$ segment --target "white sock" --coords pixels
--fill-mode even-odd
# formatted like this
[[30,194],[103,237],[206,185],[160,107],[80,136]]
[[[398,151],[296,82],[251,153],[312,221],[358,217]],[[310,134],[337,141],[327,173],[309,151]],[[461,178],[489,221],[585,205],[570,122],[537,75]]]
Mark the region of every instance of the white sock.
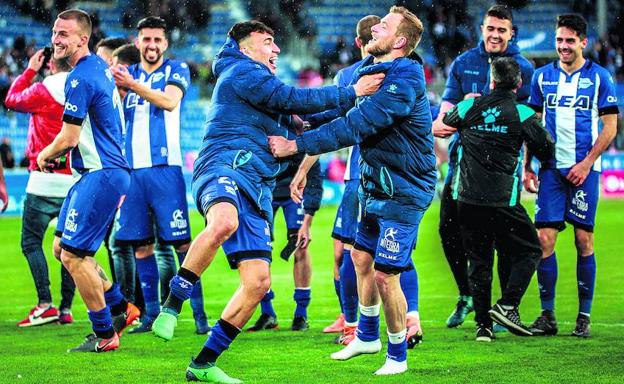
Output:
[[380,315],[380,304],[375,305],[371,306],[365,306],[359,303],[359,307],[360,313],[366,316],[371,317],[375,317]]

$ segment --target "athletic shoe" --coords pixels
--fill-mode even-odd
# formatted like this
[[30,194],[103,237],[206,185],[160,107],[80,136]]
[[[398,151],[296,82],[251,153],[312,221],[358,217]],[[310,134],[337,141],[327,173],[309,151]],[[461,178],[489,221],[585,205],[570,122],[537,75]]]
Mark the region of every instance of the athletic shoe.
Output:
[[513,307],[505,308],[497,302],[492,308],[489,312],[491,318],[496,322],[505,327],[512,333],[519,336],[531,336],[533,335],[531,331],[525,325],[521,323],[519,312],[517,307]]
[[186,370],[186,381],[193,381],[217,383],[232,384],[239,384],[243,382],[241,380],[230,377],[222,370],[213,363],[207,363],[202,365],[198,364],[192,359],[190,364]]
[[116,332],[111,338],[106,339],[98,337],[94,334],[87,335],[84,341],[78,346],[74,348],[68,350],[68,352],[94,352],[99,353],[103,352],[112,351],[118,348],[120,344],[118,336]]
[[152,326],[154,321],[146,319],[146,320],[141,322],[139,326],[132,329],[127,333],[131,334],[135,334],[151,332],[152,330]]
[[290,236],[287,243],[280,253],[280,257],[285,261],[289,261],[290,257],[294,254],[297,248],[297,236]]
[[477,328],[476,337],[476,341],[481,342],[491,342],[493,338],[494,339],[496,338],[491,328],[486,326],[478,326]]
[[342,312],[337,319],[330,325],[326,327],[323,329],[323,333],[338,333],[343,332],[343,330],[345,326],[345,316]]
[[361,340],[356,336],[346,347],[339,351],[331,354],[331,358],[334,360],[347,360],[353,357],[363,354],[374,354],[379,352],[382,347],[381,342],[379,339],[372,341],[366,342]]
[[376,375],[393,375],[402,373],[406,372],[408,368],[407,365],[407,360],[400,362],[387,358],[383,366],[374,373]]
[[37,305],[29,312],[28,316],[17,324],[20,327],[26,327],[42,325],[58,321],[59,319],[59,312],[57,308],[51,305],[45,307]]
[[72,313],[70,309],[63,309],[60,311],[59,322],[62,325],[70,324],[73,323],[73,318]]
[[355,339],[356,335],[357,326],[345,326],[343,330],[343,333],[335,339],[335,344],[339,344],[347,346],[348,345]]
[[446,322],[446,326],[449,328],[454,328],[462,324],[465,320],[466,315],[474,310],[473,305],[473,301],[471,296],[459,296],[457,304],[455,309],[449,317]]
[[127,303],[127,307],[125,312],[112,317],[113,323],[113,328],[117,334],[121,337],[124,331],[128,326],[132,325],[135,320],[139,319],[140,315],[140,311],[135,305],[131,303]]
[[544,310],[538,318],[531,324],[529,328],[532,333],[535,336],[556,335],[558,331],[557,324],[555,317],[554,312],[549,310]]
[[207,320],[206,316],[203,314],[194,319],[195,321],[196,334],[203,335],[208,334],[211,330],[211,328]]
[[293,331],[305,331],[309,329],[309,324],[306,318],[301,316],[295,316],[293,320],[291,327],[292,332]]
[[586,338],[590,337],[590,317],[586,315],[578,314],[576,322],[576,326],[571,335],[572,336]]
[[266,314],[261,314],[261,315],[253,326],[247,329],[248,332],[254,332],[264,330],[273,329],[278,327],[278,325],[276,317]]
[[152,330],[155,336],[159,337],[169,342],[173,337],[175,328],[177,325],[177,316],[171,313],[167,312],[167,309],[163,309],[155,320],[152,324]]
[[408,316],[406,323],[407,332],[406,337],[407,341],[408,349],[413,349],[417,345],[422,343],[423,338],[423,334],[419,318],[414,316]]
[[497,323],[494,323],[492,329],[492,330],[495,334],[498,333],[503,333],[508,332],[507,328],[504,327]]

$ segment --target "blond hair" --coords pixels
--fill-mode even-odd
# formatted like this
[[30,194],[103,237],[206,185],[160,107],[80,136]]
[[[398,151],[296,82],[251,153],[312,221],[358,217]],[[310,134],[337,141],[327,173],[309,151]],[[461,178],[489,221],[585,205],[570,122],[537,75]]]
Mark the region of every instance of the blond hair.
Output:
[[404,48],[406,55],[409,55],[417,46],[422,36],[424,29],[422,22],[417,16],[404,7],[398,6],[392,6],[389,11],[389,13],[397,13],[402,15],[403,19],[397,27],[397,35],[405,37],[407,40],[406,46]]

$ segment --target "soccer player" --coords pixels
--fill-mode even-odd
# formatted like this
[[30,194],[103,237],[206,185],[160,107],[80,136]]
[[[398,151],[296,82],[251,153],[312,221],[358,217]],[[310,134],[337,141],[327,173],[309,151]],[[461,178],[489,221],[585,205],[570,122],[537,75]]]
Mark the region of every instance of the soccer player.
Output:
[[406,300],[400,286],[399,274],[412,268],[411,252],[416,242],[420,220],[433,199],[436,177],[430,109],[426,93],[423,68],[421,64],[407,57],[416,47],[422,34],[423,26],[419,19],[405,8],[394,6],[379,24],[372,27],[373,38],[367,47],[370,57],[366,58],[355,76],[384,71],[386,76],[380,90],[369,97],[363,98],[343,117],[306,132],[295,140],[288,140],[278,136],[270,137],[269,144],[275,156],[281,157],[303,152],[314,155],[360,143],[361,158],[362,188],[361,198],[362,216],[359,224],[352,256],[357,274],[360,306],[360,317],[356,338],[342,350],[331,355],[334,360],[346,360],[363,353],[376,353],[380,351],[379,326],[380,298],[383,303],[388,335],[388,349],[385,364],[374,374],[389,375],[402,373],[407,370],[406,315]]
[[100,57],[106,61],[110,68],[113,64],[113,52],[118,48],[128,43],[128,40],[124,38],[106,38],[101,40],[96,44],[95,49],[95,53]]
[[[524,337],[533,335],[521,322],[518,307],[535,271],[541,252],[536,229],[520,202],[521,181],[516,171],[523,165],[519,154],[524,143],[542,162],[550,160],[554,153],[554,141],[541,125],[533,110],[517,102],[515,92],[522,82],[520,67],[512,57],[502,57],[494,60],[491,65],[491,93],[485,96],[466,99],[449,111],[444,118],[444,124],[458,129],[462,145],[458,153],[458,164],[452,184],[453,197],[458,200],[458,212],[462,238],[469,260],[469,278],[475,311],[475,320],[477,324],[476,340],[489,342],[494,338],[492,319],[513,333]],[[491,307],[491,289],[494,242],[500,251],[499,258],[509,258],[506,264],[510,266],[508,283],[503,287],[501,298]]]
[[119,348],[119,335],[134,319],[131,312],[132,306],[124,300],[117,284],[112,284],[93,257],[103,240],[109,225],[130,184],[128,165],[122,153],[123,113],[120,99],[116,89],[113,77],[105,61],[88,51],[88,43],[91,32],[91,22],[88,14],[82,10],[72,9],[59,13],[55,22],[52,33],[53,55],[56,60],[67,59],[73,68],[65,82],[65,103],[62,128],[51,144],[44,148],[37,157],[37,164],[42,171],[47,171],[58,163],[53,161],[71,149],[71,167],[81,178],[70,189],[60,211],[54,244],[55,256],[60,259],[71,275],[88,309],[94,333],[87,336],[84,342],[69,352],[104,352]]
[[[490,63],[493,57],[511,57],[519,63],[523,82],[517,93],[518,102],[525,103],[529,96],[530,81],[534,70],[532,64],[520,54],[520,50],[514,39],[515,34],[511,9],[505,5],[493,5],[486,12],[481,26],[482,40],[477,47],[471,49],[456,58],[451,65],[438,116],[433,125],[434,136],[446,137],[456,130],[444,125],[442,120],[447,111],[464,99],[473,98],[490,92]],[[469,285],[467,255],[462,243],[457,212],[457,201],[453,198],[451,183],[457,162],[458,151],[461,146],[459,135],[454,134],[449,145],[449,165],[441,200],[439,231],[444,252],[454,277],[459,293],[457,305],[445,323],[451,329],[463,323],[467,314],[473,310],[472,298]],[[498,268],[499,279],[502,287],[506,285],[509,267],[505,262],[508,258],[499,257]]]
[[[141,63],[127,67],[120,64],[113,68],[116,85],[128,90],[124,100],[124,115],[126,119],[126,138],[125,155],[131,167],[132,186],[119,213],[119,227],[115,236],[115,243],[121,245],[131,245],[135,247],[136,264],[145,304],[145,313],[141,325],[129,332],[138,333],[151,331],[152,323],[160,312],[159,275],[158,263],[154,254],[155,224],[160,245],[174,245],[180,264],[182,264],[190,244],[191,234],[184,178],[182,174],[182,159],[179,140],[181,103],[190,83],[190,76],[188,64],[175,60],[165,59],[163,55],[168,47],[165,21],[157,17],[146,17],[137,23],[138,35],[136,44],[141,54]],[[202,288],[200,283],[194,286],[191,304],[199,333],[207,333],[207,322],[204,310]]]
[[22,219],[22,230],[21,241],[22,251],[28,262],[38,295],[38,304],[32,309],[27,317],[18,323],[19,327],[47,324],[57,321],[62,324],[68,324],[73,322],[71,307],[75,291],[74,281],[65,267],[61,267],[61,302],[59,310],[53,305],[50,286],[48,267],[42,245],[45,233],[51,220],[59,215],[63,201],[73,183],[70,165],[67,159],[68,154],[63,155],[64,161],[59,162],[59,166],[47,173],[40,172],[36,160],[40,151],[52,142],[61,129],[65,98],[65,81],[71,68],[65,60],[52,59],[49,63],[50,75],[45,77],[42,82],[32,82],[44,64],[44,49],[33,54],[25,71],[15,79],[8,92],[5,101],[5,107],[21,112],[31,114],[29,126],[27,153],[29,160],[29,179],[26,188],[26,197]]
[[187,258],[170,284],[171,292],[153,326],[154,334],[166,340],[172,339],[183,301],[190,297],[193,286],[213,260],[218,248],[222,245],[231,267],[238,270],[241,284],[221,314],[202,350],[187,368],[187,379],[236,383],[241,381],[229,377],[215,365],[216,360],[240,332],[270,287],[271,233],[272,212],[271,191],[275,182],[275,176],[284,167],[270,154],[267,142],[267,134],[286,134],[281,124],[284,115],[312,113],[354,103],[355,97],[370,94],[378,89],[383,76],[379,74],[363,78],[354,86],[343,88],[332,86],[316,89],[298,89],[285,85],[274,75],[280,50],[273,40],[273,31],[261,22],[249,21],[235,24],[228,33],[227,41],[213,63],[213,67],[217,80],[207,121],[206,135],[194,167],[193,192],[197,206],[206,219],[206,226],[191,244]]
[[[594,225],[599,193],[599,182],[601,166],[600,155],[615,137],[618,110],[614,82],[607,70],[583,56],[583,50],[587,44],[587,23],[580,15],[566,14],[558,16],[555,43],[559,60],[539,68],[533,75],[529,105],[541,114],[546,128],[556,141],[556,158],[541,166],[537,176],[530,167],[530,153],[527,157],[524,185],[527,190],[537,193],[535,219],[543,254],[538,267],[538,276],[542,313],[532,325],[530,330],[536,335],[555,335],[558,331],[554,310],[555,289],[557,278],[557,258],[554,250],[558,233],[566,228],[565,221],[573,226],[577,256],[577,274],[579,309],[573,336],[590,337],[590,315],[594,289],[596,269],[594,250]],[[603,125],[601,132],[598,128],[600,120]]]

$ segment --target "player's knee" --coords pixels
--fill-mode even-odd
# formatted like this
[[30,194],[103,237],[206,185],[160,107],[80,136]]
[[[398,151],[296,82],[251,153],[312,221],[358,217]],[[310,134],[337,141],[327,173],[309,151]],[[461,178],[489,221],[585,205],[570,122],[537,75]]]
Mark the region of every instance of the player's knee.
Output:
[[575,244],[577,251],[577,253],[583,256],[587,256],[593,254],[593,237],[591,233],[582,231],[584,232],[577,231],[575,235]]
[[543,255],[546,257],[550,256],[554,251],[556,237],[549,233],[545,231],[538,231],[538,235]]
[[176,248],[176,252],[180,253],[185,252],[187,252],[190,247],[190,241],[189,243],[183,244]]
[[79,258],[74,255],[67,252],[62,252],[61,250],[60,254],[60,258],[59,258],[64,267],[72,274],[76,267],[76,265],[79,260]]
[[216,237],[222,242],[226,240],[237,230],[238,226],[238,218],[236,217],[222,216],[215,220],[213,232]]
[[384,272],[379,271],[375,271],[374,275],[375,281],[379,289],[384,291],[388,290],[388,288],[391,282],[390,280],[393,278],[393,275],[390,275]]
[[256,301],[260,301],[268,291],[270,288],[270,279],[269,275],[260,275],[262,276],[257,276],[254,280],[246,282],[245,287],[248,292],[248,295],[252,297]]
[[135,254],[137,259],[141,259],[146,258],[154,254],[154,246],[155,245],[151,244],[150,245],[146,245],[135,247]]
[[357,250],[353,250],[351,254],[354,265],[356,270],[361,273],[366,271],[370,271],[373,267],[373,260],[371,256],[367,253],[363,251]]

